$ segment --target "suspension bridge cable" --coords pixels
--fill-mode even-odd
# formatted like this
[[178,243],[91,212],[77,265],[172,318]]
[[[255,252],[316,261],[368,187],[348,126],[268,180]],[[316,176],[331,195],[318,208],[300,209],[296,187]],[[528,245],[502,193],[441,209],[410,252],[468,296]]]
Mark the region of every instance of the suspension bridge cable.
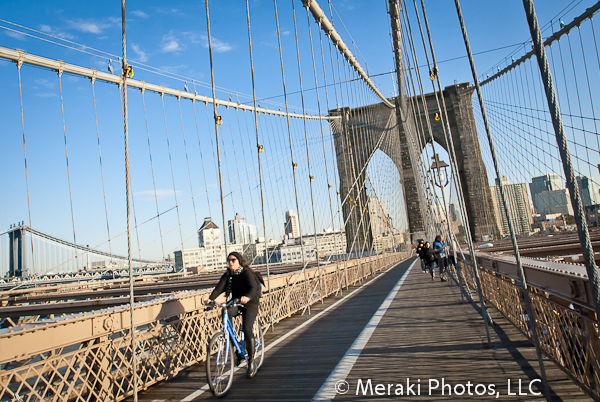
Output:
[[144,115],[145,124],[147,139],[149,155],[150,167],[153,185],[154,197],[156,207],[157,219],[159,231],[159,235],[161,243],[162,258],[164,259],[166,257],[164,248],[164,244],[162,230],[160,220],[160,216],[156,186],[156,182],[154,173],[154,169],[152,157],[149,130],[146,108],[145,97],[145,91],[143,88],[141,92],[142,96],[142,103]]
[[259,178],[261,207],[265,248],[264,253],[264,258],[266,266],[268,283],[267,288],[268,295],[269,313],[271,329],[273,327],[273,303],[271,290],[270,271],[267,242],[268,244],[264,202],[264,194],[262,174],[262,169],[261,152],[264,148],[261,144],[258,125],[258,114],[256,110],[256,97],[254,73],[254,67],[252,45],[250,20],[249,1],[246,0],[246,6],[247,20],[250,58],[251,75],[252,85],[252,94],[254,109],[254,118],[256,137],[257,155]]
[[274,6],[279,50],[282,78],[282,82],[284,94],[288,136],[290,145],[290,155],[292,163],[292,169],[296,207],[298,211],[298,223],[301,247],[303,269],[302,270],[304,275],[306,288],[306,308],[310,314],[308,286],[308,281],[306,271],[307,262],[305,260],[305,252],[304,243],[302,237],[302,222],[300,218],[301,212],[299,206],[296,171],[298,165],[296,161],[295,163],[292,141],[292,136],[290,124],[288,105],[284,69],[283,57],[280,34],[279,23],[279,19],[276,0],[274,0]]
[[[27,195],[28,214],[29,220],[29,226],[32,227],[31,212],[31,208],[29,188],[28,171],[27,161],[26,144],[25,126],[24,119],[23,96],[22,92],[21,73],[22,62],[20,60],[17,64],[19,85],[20,108],[21,116],[22,135],[23,141],[24,164],[25,170],[26,187]],[[32,259],[32,263],[34,274],[36,270],[35,265],[34,247],[32,238],[31,245]]]
[[531,296],[528,289],[525,275],[522,264],[518,245],[510,211],[507,204],[507,199],[505,189],[501,179],[501,174],[487,117],[485,106],[474,63],[459,0],[455,0],[455,4],[465,44],[467,51],[478,98],[490,149],[498,182],[497,184],[500,191],[500,195],[503,208],[507,221],[512,242],[513,249],[516,260],[518,273],[522,290],[524,296],[527,313],[530,318],[529,323],[531,330],[531,334],[535,347],[544,387],[545,395],[550,395],[542,353],[538,337],[535,321],[536,321],[531,301]]
[[[70,202],[71,216],[72,220],[73,234],[74,244],[77,244],[76,238],[74,215],[71,187],[70,173],[69,166],[67,144],[66,126],[65,122],[64,107],[62,87],[62,80],[61,78],[62,74],[62,70],[58,70],[58,74],[61,106],[63,131],[65,147],[65,152],[67,172],[68,184]],[[77,252],[75,248],[75,260],[78,269],[77,256]]]
[[[99,159],[101,178],[104,205],[107,228],[108,241],[109,249],[110,254],[112,255],[112,248],[110,240],[110,233],[108,213],[106,198],[102,160],[101,149],[100,144],[99,129],[97,111],[96,105],[95,84],[95,78],[92,78],[91,81],[93,100],[94,112],[96,129],[98,146]],[[90,269],[90,267],[87,268]]]
[[126,54],[125,8],[125,0],[122,0],[122,40],[123,62],[122,68],[123,80],[123,112],[124,130],[126,181],[126,198],[127,226],[129,278],[130,325],[131,347],[131,356],[130,356],[133,391],[134,402],[138,402],[137,391],[137,364],[136,359],[137,355],[135,337],[134,304],[133,273],[131,245],[131,225],[129,200],[130,194],[130,177],[129,152],[127,94],[127,80],[128,70]]

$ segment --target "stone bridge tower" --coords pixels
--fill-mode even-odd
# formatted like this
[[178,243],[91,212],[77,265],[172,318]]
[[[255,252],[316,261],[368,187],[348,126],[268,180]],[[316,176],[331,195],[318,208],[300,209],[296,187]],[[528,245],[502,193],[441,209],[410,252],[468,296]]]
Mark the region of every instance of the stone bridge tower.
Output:
[[[379,149],[388,155],[398,169],[404,196],[410,232],[416,237],[424,235],[424,213],[417,186],[417,181],[410,157],[407,136],[418,132],[412,113],[408,113],[405,121],[401,121],[400,108],[391,109],[382,103],[355,109],[345,108],[330,111],[330,115],[338,115],[342,118],[332,121],[332,125],[340,183],[341,201],[347,200],[343,206],[343,215],[347,237],[347,252],[371,248],[373,238],[370,230],[369,215],[360,213],[368,206],[365,183],[368,160],[375,150]],[[498,238],[499,232],[497,228],[486,169],[482,159],[471,102],[472,91],[467,90],[467,83],[445,87],[444,94],[460,177],[473,239],[480,242],[486,236]],[[448,151],[440,121],[435,121],[435,115],[438,110],[434,94],[426,94],[426,99],[435,142]],[[417,106],[425,123],[421,97],[416,97],[407,103]]]

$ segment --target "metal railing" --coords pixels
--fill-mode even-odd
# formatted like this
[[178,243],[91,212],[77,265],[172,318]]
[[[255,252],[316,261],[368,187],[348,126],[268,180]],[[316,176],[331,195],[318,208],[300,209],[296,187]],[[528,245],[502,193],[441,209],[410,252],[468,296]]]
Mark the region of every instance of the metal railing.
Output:
[[[123,400],[133,393],[133,377],[131,367],[131,338],[128,305],[88,313],[50,318],[38,322],[0,331],[0,401],[70,401]],[[176,375],[186,368],[205,360],[205,345],[221,323],[218,311],[204,312],[203,300],[209,293],[205,290],[182,292],[154,300],[135,304],[137,378],[140,391]],[[269,301],[273,306],[274,316],[271,321],[276,323],[301,311],[306,305],[306,296],[310,295],[309,304],[313,304],[386,268],[408,257],[410,253],[392,253],[339,262],[306,270],[306,276],[300,271],[271,278],[271,293],[263,295],[259,313],[264,327],[269,323]]]
[[[572,379],[582,390],[596,401],[600,400],[600,334],[597,322],[583,314],[579,310],[593,315],[593,311],[575,304],[569,300],[560,298],[532,286],[528,286],[533,312],[536,332],[542,352]],[[525,308],[523,290],[516,279],[481,266],[479,272],[481,278],[482,292],[486,301],[490,303],[533,343],[530,320]],[[470,276],[465,274],[471,288],[475,286]],[[469,272],[462,260],[461,265],[464,271]],[[563,301],[562,305],[558,300]]]

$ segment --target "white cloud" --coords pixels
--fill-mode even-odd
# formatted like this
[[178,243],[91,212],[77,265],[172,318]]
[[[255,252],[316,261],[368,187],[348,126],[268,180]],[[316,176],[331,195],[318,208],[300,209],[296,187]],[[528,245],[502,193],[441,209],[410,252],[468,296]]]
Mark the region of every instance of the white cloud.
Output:
[[36,93],[36,96],[44,98],[55,97],[59,96],[55,93],[42,92],[40,93]]
[[132,43],[131,47],[132,49],[136,54],[141,62],[145,62],[149,59],[148,58],[145,52],[141,50],[139,46],[137,44],[133,43]]
[[25,35],[22,34],[17,32],[11,31],[6,31],[6,35],[8,35],[8,36],[18,40],[25,41],[26,39]]
[[59,37],[64,39],[68,39],[72,40],[75,39],[75,36],[65,32],[58,31],[52,28],[51,26],[42,24],[41,26],[40,24],[40,30],[43,32]]
[[40,78],[40,79],[33,80],[39,85],[48,88],[52,88],[55,86],[55,82],[51,82],[44,78]]
[[196,33],[192,32],[183,32],[183,36],[193,44],[198,44],[202,43],[202,41]]
[[[222,41],[214,37],[211,37],[211,42],[212,48],[215,52],[220,53],[226,52],[231,50],[235,47],[227,43]],[[201,37],[203,41],[203,45],[204,47],[208,47],[208,40],[207,36],[203,35]]]
[[163,43],[161,50],[164,52],[174,52],[181,51],[182,49],[181,45],[176,41],[175,40],[171,40]]
[[[135,192],[135,196],[142,197],[142,200],[147,201],[155,201],[155,190],[146,190],[144,191]],[[174,196],[174,191],[171,189],[156,189],[156,199],[162,199],[169,198]],[[176,195],[180,196],[182,194],[181,191],[176,191]]]
[[285,31],[281,34],[284,36],[288,36],[290,33],[289,29],[288,31]]
[[91,19],[84,20],[80,19],[74,21],[68,20],[66,21],[69,25],[72,28],[85,33],[102,34],[104,30],[110,27],[117,22],[115,20],[114,18],[109,22],[98,22]]
[[178,52],[184,50],[184,47],[180,44],[178,40],[171,30],[168,34],[163,35],[163,37],[160,46],[162,52]]
[[131,13],[136,16],[141,18],[145,18],[145,19],[149,18],[148,14],[140,10],[134,10],[136,11],[132,11]]

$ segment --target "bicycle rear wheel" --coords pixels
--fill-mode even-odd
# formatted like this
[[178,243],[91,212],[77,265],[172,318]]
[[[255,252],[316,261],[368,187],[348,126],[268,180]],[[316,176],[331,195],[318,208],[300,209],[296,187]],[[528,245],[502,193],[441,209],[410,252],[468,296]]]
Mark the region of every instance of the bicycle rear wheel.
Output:
[[265,346],[263,330],[261,325],[258,319],[254,323],[253,329],[253,333],[255,342],[255,346],[254,359],[256,365],[256,369],[260,368],[263,362],[264,358],[264,350]]
[[233,352],[231,349],[232,345],[228,341],[225,334],[222,331],[214,335],[209,342],[206,356],[206,372],[208,384],[213,394],[218,397],[223,396],[229,389],[232,383],[234,371],[234,365]]

